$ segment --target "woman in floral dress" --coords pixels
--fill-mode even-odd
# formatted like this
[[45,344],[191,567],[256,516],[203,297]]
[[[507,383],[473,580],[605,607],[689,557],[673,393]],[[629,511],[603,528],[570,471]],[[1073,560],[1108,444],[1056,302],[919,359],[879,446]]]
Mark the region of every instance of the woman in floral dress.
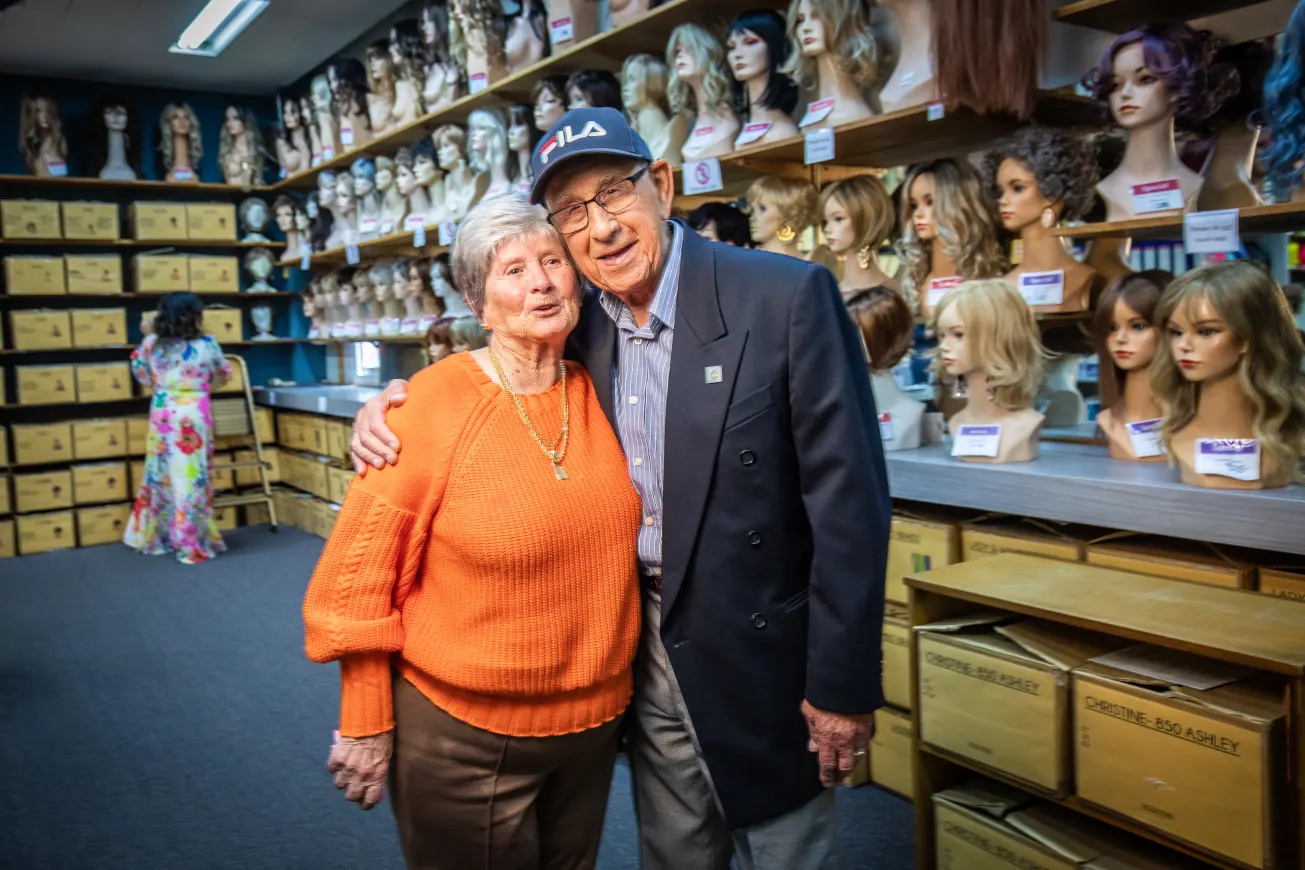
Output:
[[210,390],[228,380],[232,372],[216,339],[202,333],[203,304],[193,293],[174,293],[163,297],[150,332],[131,356],[131,368],[135,379],[153,390],[143,479],[124,538],[124,543],[148,555],[175,552],[178,560],[187,564],[207,561],[226,548],[214,521],[210,465],[214,450]]

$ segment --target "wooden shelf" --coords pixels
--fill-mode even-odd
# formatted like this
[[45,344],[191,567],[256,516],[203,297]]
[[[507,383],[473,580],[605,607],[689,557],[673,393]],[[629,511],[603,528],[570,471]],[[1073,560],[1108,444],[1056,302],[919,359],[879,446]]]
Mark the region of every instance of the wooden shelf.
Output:
[[1160,21],[1187,21],[1254,5],[1263,0],[1076,0],[1055,11],[1052,18],[1059,22],[1098,29],[1114,33],[1123,33],[1145,24]]
[[[1182,213],[1162,216],[1060,227],[1052,231],[1054,235],[1075,238],[1126,237],[1138,240],[1182,240],[1184,221]],[[1240,210],[1239,227],[1242,235],[1288,232],[1305,228],[1305,203],[1289,202],[1248,207]]]
[[161,192],[165,191],[247,195],[270,192],[273,186],[250,188],[222,183],[194,182],[168,182],[149,179],[123,180],[108,180],[95,177],[39,177],[28,175],[0,174],[0,187],[18,185],[56,189],[127,190]]
[[284,242],[254,242],[195,240],[179,240],[155,241],[128,239],[108,240],[49,239],[0,239],[0,247],[62,247],[95,248],[154,249],[187,248],[217,248],[240,249],[266,247],[279,248],[284,246]]
[[[382,256],[432,256],[447,251],[447,247],[432,243],[438,236],[438,228],[429,226],[426,230],[428,244],[420,249],[413,245],[415,233],[410,231],[393,234],[359,242],[358,247],[361,260]],[[342,266],[347,264],[346,249],[341,247],[314,253],[310,257],[311,266],[327,265]],[[277,262],[278,266],[296,268],[302,264],[302,257],[282,259]]]
[[[36,350],[0,349],[0,356],[47,355],[65,355],[89,352],[117,350],[122,351],[131,351],[140,345],[134,344],[112,345]],[[224,347],[253,347],[316,343],[320,340],[304,338],[276,338],[269,340],[260,340],[244,339],[237,341],[224,341],[219,343]]]
[[[121,293],[119,294],[84,294],[18,295],[0,294],[0,306],[12,302],[33,302],[34,307],[45,307],[62,300],[83,301],[94,301],[111,303],[117,300],[160,299],[168,294],[162,293]],[[277,291],[268,293],[224,293],[198,292],[194,294],[204,299],[254,301],[262,299],[286,299],[301,295],[291,291]]]

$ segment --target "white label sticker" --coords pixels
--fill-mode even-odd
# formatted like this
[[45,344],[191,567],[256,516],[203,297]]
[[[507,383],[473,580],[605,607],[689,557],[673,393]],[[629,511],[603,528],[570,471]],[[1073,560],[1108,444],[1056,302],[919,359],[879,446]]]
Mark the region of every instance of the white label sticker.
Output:
[[745,125],[737,137],[734,144],[736,148],[755,142],[765,136],[769,131],[773,125],[771,122],[759,122]]
[[281,167],[278,172],[278,179],[283,180],[289,176],[285,167]]
[[361,218],[359,222],[359,230],[360,234],[366,234],[370,235],[376,233],[378,229],[379,223],[377,219],[373,217]]
[[357,265],[360,261],[360,252],[357,243],[351,241],[346,243],[345,250],[346,261],[349,266]]
[[414,229],[413,246],[420,248],[426,246],[427,242],[426,228],[425,228],[424,224]]
[[381,336],[380,319],[368,319],[364,325],[364,336],[369,338]]
[[1164,455],[1165,451],[1161,435],[1163,418],[1152,419],[1125,423],[1125,428],[1128,434],[1134,455],[1139,459],[1155,457]]
[[328,398],[323,396],[317,398],[316,404],[318,413],[325,413],[328,406]]
[[1131,186],[1133,204],[1134,214],[1142,214],[1160,211],[1181,210],[1184,204],[1181,188],[1178,179],[1168,179]]
[[555,45],[558,43],[570,40],[574,38],[574,23],[572,17],[565,17],[550,21],[549,29],[551,42]]
[[196,178],[194,171],[190,169],[175,169],[173,172],[173,179],[179,181],[192,181]]
[[342,145],[347,146],[352,146],[354,143],[354,132],[351,125],[346,125],[341,127],[340,132],[340,140]]
[[51,177],[66,177],[68,174],[67,164],[61,160],[52,160],[46,163]]
[[961,425],[953,440],[952,456],[972,456],[996,458],[1000,444],[1001,424],[986,424],[984,425]]
[[302,253],[300,264],[300,269],[303,271],[309,271],[311,267],[311,253],[306,247]]
[[936,121],[942,119],[945,113],[944,104],[940,101],[935,101],[928,104],[927,109],[927,121]]
[[1185,214],[1184,227],[1184,245],[1188,254],[1204,254],[1236,252],[1240,250],[1239,217],[1239,209],[1213,210]]
[[878,419],[881,437],[881,440],[886,442],[894,440],[894,433],[892,419],[889,413],[884,412],[878,414]]
[[809,103],[803,116],[799,124],[800,128],[821,122],[830,115],[835,107],[836,101],[832,98]]
[[333,146],[325,146],[322,153],[323,159],[325,161],[329,161],[335,159],[335,151]]
[[958,286],[963,280],[960,276],[930,279],[926,299],[927,307],[936,308],[939,303],[950,290]]
[[822,128],[807,132],[804,136],[804,162],[809,165],[814,163],[825,162],[833,159],[835,155],[834,129],[830,128]]
[[382,221],[380,225],[380,235],[388,235],[394,232],[395,226],[395,221],[386,219]]
[[484,90],[488,87],[488,74],[484,72],[480,72],[470,76],[469,81],[469,93],[474,94]]
[[683,194],[688,195],[703,194],[723,189],[723,185],[720,162],[717,158],[712,157],[700,161],[686,162],[683,166]]
[[405,217],[403,228],[405,232],[415,232],[416,228],[424,227],[426,216],[422,214],[410,214]]
[[1194,465],[1196,473],[1223,476],[1242,481],[1256,481],[1260,479],[1260,445],[1257,439],[1196,439]]
[[310,163],[311,168],[319,167],[323,161],[323,153],[319,151],[320,152],[313,152]]
[[451,221],[447,221],[440,224],[438,230],[438,241],[440,246],[448,247],[452,244],[457,233],[458,223]]
[[1061,305],[1064,301],[1064,270],[1053,270],[1042,272],[1033,272],[1021,274],[1019,281],[1019,291],[1030,306],[1042,306]]

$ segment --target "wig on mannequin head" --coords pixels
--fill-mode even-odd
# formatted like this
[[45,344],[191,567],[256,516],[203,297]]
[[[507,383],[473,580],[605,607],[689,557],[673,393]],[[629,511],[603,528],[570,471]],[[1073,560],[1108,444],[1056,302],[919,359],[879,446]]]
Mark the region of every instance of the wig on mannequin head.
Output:
[[[1018,411],[1031,406],[1038,392],[1047,355],[1033,310],[1010,282],[1001,277],[978,280],[967,280],[948,292],[937,305],[932,323],[935,332],[944,314],[954,306],[958,317],[964,323],[966,351],[973,367],[985,374],[994,404],[1008,411]],[[936,375],[945,385],[954,381],[936,357],[933,366]]]
[[[548,46],[548,14],[546,0],[536,0],[530,5],[528,21],[536,38]],[[514,17],[520,17],[525,7],[521,0],[516,0],[514,9],[508,9],[509,14]]]
[[502,113],[495,109],[483,108],[472,111],[468,117],[468,136],[477,129],[483,129],[489,133],[487,148],[483,153],[473,151],[468,155],[472,170],[477,173],[488,172],[492,167],[506,162],[507,152],[507,127]]
[[[261,183],[263,176],[263,169],[265,154],[263,136],[256,117],[251,109],[230,103],[225,111],[236,110],[245,128],[246,146],[252,170],[252,177],[255,184]],[[225,164],[227,157],[235,148],[236,138],[227,129],[224,112],[224,119],[219,139],[219,162]]]
[[[337,121],[343,121],[354,115],[361,115],[366,120],[368,115],[365,95],[369,92],[367,71],[359,59],[348,57],[337,57],[328,64],[328,77],[334,77],[338,85],[332,87],[331,109]],[[367,121],[369,129],[371,121]]]
[[967,107],[980,114],[1003,113],[1026,119],[1031,116],[1036,102],[1039,71],[1047,52],[1049,27],[1049,10],[1044,0],[932,0],[934,26],[933,51],[938,89],[950,108]]
[[1305,0],[1297,4],[1286,29],[1279,39],[1280,53],[1265,81],[1263,111],[1271,139],[1270,145],[1261,152],[1260,157],[1267,171],[1269,182],[1278,197],[1283,197],[1288,191],[1301,185],[1304,168],[1299,164],[1305,151]]
[[627,110],[633,113],[645,106],[655,107],[667,115],[671,114],[668,95],[669,70],[663,60],[654,55],[645,53],[637,53],[627,57],[623,64],[621,73],[623,101]]
[[[754,34],[766,43],[768,55],[768,82],[756,108],[778,110],[790,115],[796,106],[799,94],[798,86],[789,75],[780,71],[788,64],[793,48],[789,40],[785,17],[772,9],[755,9],[741,13],[731,21],[728,33],[730,39],[740,38],[745,32]],[[732,78],[731,88],[734,110],[745,119],[750,108],[748,91],[745,83]]]
[[98,174],[108,161],[109,143],[109,130],[104,120],[105,113],[114,108],[123,110],[126,117],[126,128],[123,132],[125,157],[127,163],[138,176],[142,175],[141,164],[141,150],[143,141],[140,117],[134,106],[122,98],[122,94],[104,93],[99,96],[93,105],[91,113],[91,123],[92,131],[91,142],[92,172]]
[[541,93],[546,91],[565,106],[567,100],[566,89],[569,76],[559,74],[542,76],[537,80],[532,88],[531,103],[537,102]]
[[998,228],[992,205],[978,173],[968,162],[946,158],[913,167],[900,188],[899,224],[902,234],[899,252],[906,262],[913,292],[922,292],[931,267],[931,244],[919,239],[914,227],[910,194],[912,183],[922,175],[930,175],[934,183],[933,213],[935,233],[944,250],[956,264],[957,274],[966,279],[992,278],[1004,272],[1005,262],[998,240]]
[[880,285],[866,289],[857,290],[845,299],[848,312],[861,335],[870,369],[874,372],[881,372],[893,368],[913,346],[915,322],[911,307],[900,293],[887,286]]
[[986,189],[993,196],[999,195],[997,177],[1001,164],[1007,159],[1013,159],[1034,175],[1040,195],[1052,204],[1061,206],[1059,218],[1063,220],[1078,220],[1089,212],[1094,204],[1095,188],[1099,178],[1099,168],[1095,148],[1086,140],[1059,130],[1040,126],[1029,126],[1004,139],[999,140],[985,156],[983,166],[983,178]]
[[[458,148],[463,158],[467,158],[467,131],[462,127],[455,124],[446,124],[439,127],[431,134],[430,139],[437,150],[445,144],[449,142]],[[447,171],[454,169],[454,166],[445,166],[437,161],[437,165]]]
[[[1114,364],[1107,343],[1113,330],[1115,306],[1120,300],[1155,329],[1159,328],[1155,315],[1159,301],[1165,289],[1173,280],[1173,275],[1165,270],[1154,269],[1118,276],[1107,285],[1097,303],[1092,322],[1093,337],[1099,359],[1098,389],[1102,409],[1113,409],[1122,397],[1122,385],[1127,374]],[[1162,347],[1157,347],[1157,355],[1168,351]]]
[[[397,69],[392,55],[390,51],[390,45],[387,39],[382,39],[371,42],[365,50],[367,87],[372,93],[386,95],[393,95],[397,78]],[[384,65],[385,73],[381,76],[373,75],[372,65],[376,61],[381,61]]]
[[692,229],[700,232],[709,225],[714,225],[717,237],[721,242],[744,248],[751,246],[751,237],[747,216],[734,204],[717,202],[707,202],[697,207],[687,215],[687,222]]
[[[41,156],[42,141],[48,137],[53,144],[56,153],[65,157],[67,149],[56,102],[53,97],[44,92],[34,91],[24,96],[21,106],[20,115],[19,148],[30,171],[35,171],[35,167]],[[49,129],[45,133],[40,129],[39,112],[43,106],[46,113]]]
[[422,34],[420,21],[416,19],[404,19],[392,24],[389,46],[391,53],[391,60],[397,53],[396,72],[398,77],[416,82],[422,81],[425,73],[425,69],[431,62],[432,52],[425,42]]
[[[426,43],[428,53],[427,64],[452,65],[452,57],[450,47],[450,17],[447,0],[428,0],[423,7],[421,22],[424,26],[427,21],[434,34],[433,41]],[[425,34],[423,28],[422,37],[425,42]]]
[[325,106],[334,113],[334,98],[329,81],[329,76],[325,73],[314,76],[310,81],[310,96],[314,106],[321,105]]
[[466,68],[468,48],[467,38],[470,31],[485,35],[487,43],[485,47],[493,62],[506,62],[505,44],[507,29],[507,21],[503,11],[502,0],[455,0],[450,21],[450,49],[454,62],[462,69]]
[[[1183,274],[1169,285],[1159,301],[1155,317],[1164,329],[1175,312],[1182,310],[1192,320],[1195,306],[1204,299],[1228,327],[1234,339],[1244,345],[1236,376],[1254,412],[1252,428],[1264,456],[1294,479],[1300,479],[1299,464],[1305,449],[1305,377],[1300,370],[1305,349],[1283,292],[1263,268],[1247,259],[1206,264]],[[1202,384],[1185,379],[1168,346],[1158,350],[1149,371],[1153,394],[1164,412],[1162,436],[1167,447],[1175,434],[1194,420]]]
[[809,181],[772,176],[761,176],[750,185],[746,197],[750,207],[755,208],[763,200],[778,213],[784,224],[799,234],[815,222],[818,194],[815,188]]
[[868,247],[874,251],[893,234],[895,223],[895,214],[892,201],[881,180],[871,175],[857,175],[828,184],[820,193],[818,214],[822,216],[828,202],[833,199],[843,208],[852,224],[855,241],[850,250],[859,251]]
[[[669,88],[669,101],[673,114],[728,114],[730,110],[730,82],[732,78],[729,74],[722,44],[711,31],[699,24],[687,23],[676,27],[667,43],[666,63],[671,73]],[[696,95],[688,83],[680,79],[676,73],[675,55],[680,44],[694,57],[707,106],[696,106]]]
[[173,134],[171,128],[171,120],[176,113],[183,113],[189,116],[190,131],[187,137],[190,163],[198,177],[198,166],[203,154],[202,140],[199,121],[191,107],[185,103],[168,103],[160,116],[160,132],[157,146],[165,175],[174,167]]
[[[879,76],[879,50],[868,20],[867,4],[858,0],[810,0],[814,13],[824,25],[827,47],[834,58],[838,70],[863,88],[872,84]],[[792,0],[787,11],[787,40],[793,47],[788,59],[781,67],[781,71],[802,85],[810,87],[816,82],[816,66],[812,59],[802,51],[796,33],[799,22],[798,17],[801,0]]]
[[1098,64],[1083,77],[1082,82],[1109,117],[1109,98],[1114,89],[1114,62],[1116,56],[1124,47],[1141,42],[1145,67],[1163,81],[1170,97],[1174,99],[1175,121],[1178,126],[1187,126],[1208,118],[1235,92],[1238,83],[1235,69],[1228,65],[1215,63],[1208,33],[1197,31],[1183,23],[1152,23],[1119,36],[1104,53]]
[[624,112],[626,108],[622,99],[620,80],[611,71],[594,69],[579,70],[569,77],[565,87],[567,103],[570,107],[573,92],[577,93],[589,107],[596,108],[609,107]]

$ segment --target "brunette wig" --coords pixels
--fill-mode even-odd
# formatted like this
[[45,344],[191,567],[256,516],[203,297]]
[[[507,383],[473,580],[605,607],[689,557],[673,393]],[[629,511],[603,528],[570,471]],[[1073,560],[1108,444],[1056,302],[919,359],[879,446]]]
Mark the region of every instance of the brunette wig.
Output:
[[[1155,269],[1119,276],[1108,284],[1097,303],[1093,316],[1092,329],[1099,360],[1098,386],[1102,409],[1113,409],[1121,399],[1124,374],[1112,361],[1107,343],[1114,323],[1114,310],[1117,302],[1122,301],[1154,329],[1160,329],[1154,315],[1165,288],[1175,279],[1171,272]],[[1156,354],[1169,352],[1158,337]]]
[[687,215],[687,222],[692,229],[699,232],[710,224],[714,224],[719,241],[739,247],[746,248],[752,244],[747,216],[736,205],[720,202],[707,202],[697,207]]
[[984,183],[989,192],[997,196],[997,173],[1005,159],[1012,159],[1032,172],[1036,180],[1039,193],[1049,202],[1062,204],[1062,220],[1079,220],[1093,207],[1099,169],[1095,149],[1085,140],[1059,130],[1038,126],[1030,126],[1021,129],[1011,136],[998,141],[985,156],[983,166]]
[[403,19],[392,25],[390,47],[398,53],[400,58],[396,72],[397,76],[416,82],[423,81],[426,68],[431,62],[432,53],[424,40],[419,19]]
[[93,105],[91,115],[92,134],[91,143],[92,171],[97,174],[103,169],[108,160],[109,131],[103,118],[109,109],[120,108],[125,112],[127,120],[124,136],[125,159],[132,170],[139,176],[143,176],[141,165],[141,150],[143,142],[140,117],[134,106],[117,93],[104,93],[99,96]]
[[422,18],[430,23],[436,39],[427,44],[427,64],[439,64],[444,67],[453,64],[450,49],[450,16],[447,0],[429,0],[422,9]]
[[1031,117],[1036,102],[1039,70],[1047,52],[1049,27],[1049,11],[1044,0],[933,0],[934,9],[933,53],[936,65],[938,89],[951,108],[966,107],[980,114],[1000,113],[1013,115],[1023,120]]
[[[772,9],[754,9],[742,13],[734,18],[729,27],[728,38],[733,39],[748,31],[765,41],[768,54],[768,76],[767,85],[759,100],[759,108],[778,110],[790,115],[796,106],[799,94],[798,87],[791,77],[781,71],[787,62],[793,49],[788,37],[785,17]],[[750,113],[749,97],[746,84],[735,79],[731,83],[732,102],[735,110],[746,122]]]
[[900,293],[887,286],[880,285],[856,291],[845,300],[848,312],[861,335],[869,365],[872,371],[878,372],[892,369],[913,346],[915,321],[910,306]]
[[337,57],[330,62],[329,67],[330,72],[339,84],[332,88],[331,108],[337,122],[356,114],[362,115],[370,130],[370,124],[365,95],[369,92],[367,71],[359,59],[348,57]]
[[998,225],[992,201],[977,171],[967,161],[944,158],[912,168],[899,190],[899,226],[904,236],[897,247],[907,267],[906,275],[910,280],[907,296],[928,292],[924,282],[932,266],[932,248],[930,242],[919,239],[914,227],[910,188],[920,175],[931,175],[935,188],[933,207],[934,231],[943,248],[954,261],[960,276],[968,280],[993,278],[1001,275],[1007,266],[998,240]]
[[611,71],[596,69],[585,69],[572,74],[566,81],[564,102],[570,106],[570,93],[573,89],[579,91],[589,105],[594,108],[610,107],[622,112],[626,111],[621,94],[621,82]]

